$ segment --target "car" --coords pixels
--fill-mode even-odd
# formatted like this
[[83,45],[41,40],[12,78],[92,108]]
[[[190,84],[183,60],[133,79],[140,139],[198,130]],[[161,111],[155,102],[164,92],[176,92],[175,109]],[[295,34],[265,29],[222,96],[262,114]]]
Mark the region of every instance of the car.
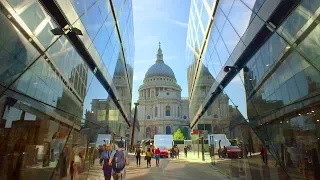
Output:
[[230,158],[243,158],[243,152],[241,148],[237,146],[226,146],[227,150],[227,157]]
[[160,153],[160,157],[164,157],[168,158],[169,156],[169,152],[167,148],[165,147],[159,147]]

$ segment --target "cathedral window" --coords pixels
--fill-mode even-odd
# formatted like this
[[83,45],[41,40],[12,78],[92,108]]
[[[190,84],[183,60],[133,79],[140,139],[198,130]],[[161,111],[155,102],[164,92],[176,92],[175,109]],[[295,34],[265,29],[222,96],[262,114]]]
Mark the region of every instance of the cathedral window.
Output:
[[180,107],[178,107],[178,117],[180,117]]
[[159,108],[155,107],[155,117],[159,116],[158,115],[158,109]]
[[150,116],[148,114],[147,119],[150,119]]
[[187,116],[183,116],[184,119],[187,119]]
[[147,138],[151,138],[151,129],[152,128],[148,127],[146,129],[146,136]]
[[166,106],[166,116],[170,116],[170,106]]
[[166,126],[166,134],[171,134],[171,127],[170,126]]

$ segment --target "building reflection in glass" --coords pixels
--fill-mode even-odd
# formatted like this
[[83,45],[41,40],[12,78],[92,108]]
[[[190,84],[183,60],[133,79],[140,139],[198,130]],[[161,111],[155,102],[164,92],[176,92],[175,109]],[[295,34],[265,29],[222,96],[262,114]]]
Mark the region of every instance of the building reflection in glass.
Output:
[[[111,7],[114,3],[110,1],[96,1],[93,7],[89,2],[77,1],[77,6],[73,6],[73,1],[57,1],[53,3],[58,7],[46,7],[48,4],[41,4],[37,1],[20,2],[16,1],[0,1],[0,10],[0,102],[0,179],[68,179],[72,177],[76,179],[87,178],[89,168],[93,166],[98,154],[99,145],[96,144],[98,134],[112,134],[120,138],[126,139],[128,125],[126,121],[131,119],[130,108],[131,100],[133,52],[134,47],[131,1],[124,1],[116,4],[124,8],[116,10],[116,14],[111,14]],[[82,31],[83,35],[79,38],[89,56],[92,58],[98,69],[91,69],[88,63],[88,59],[84,59],[79,53],[79,46],[66,36],[56,36],[51,33],[52,29],[59,28],[58,18],[64,18]],[[60,17],[56,14],[51,14],[54,8],[58,9],[66,16]],[[103,109],[97,100],[105,100]],[[119,17],[119,27],[114,26]],[[119,33],[124,43],[120,45]],[[85,21],[88,17],[97,21]],[[125,49],[126,53],[121,52]]]
[[[191,3],[187,47],[188,76],[191,119],[199,121],[193,121],[194,135],[194,150],[198,150],[198,138],[202,136],[206,138],[207,129],[204,124],[206,115],[212,109],[222,113],[221,108],[216,108],[215,104],[221,102],[220,96],[224,95],[228,104],[228,114],[226,124],[220,123],[218,127],[212,129],[212,134],[225,134],[236,150],[228,149],[227,154],[240,153],[243,159],[233,158],[229,161],[219,158],[217,152],[220,145],[216,145],[216,156],[210,157],[217,159],[217,168],[234,178],[247,179],[320,179],[319,158],[319,92],[319,71],[318,54],[319,47],[317,37],[319,36],[318,25],[315,20],[318,16],[320,1],[301,0],[296,4],[274,31],[270,32],[270,37],[265,40],[257,51],[249,51],[250,43],[257,42],[254,38],[258,36],[266,21],[273,16],[272,12],[279,11],[283,6],[279,2],[264,0],[250,1],[228,1],[220,0],[214,14],[212,10],[216,2],[207,2],[212,8],[202,8],[203,4]],[[200,102],[195,100],[204,90],[202,82],[208,79],[202,72],[204,63],[214,80]],[[223,67],[228,66],[232,67],[241,61],[242,57],[251,54],[243,67],[235,72],[224,72]],[[199,18],[196,14],[203,14],[203,9],[207,10],[206,16],[214,16],[211,26],[204,18]],[[197,26],[209,27],[209,37],[205,42],[202,38],[206,32],[197,30]],[[235,77],[228,80],[228,84],[223,84],[230,73],[234,73]],[[214,94],[218,89],[222,90],[218,95]],[[209,151],[209,144],[204,150]],[[205,130],[199,134],[199,130]]]

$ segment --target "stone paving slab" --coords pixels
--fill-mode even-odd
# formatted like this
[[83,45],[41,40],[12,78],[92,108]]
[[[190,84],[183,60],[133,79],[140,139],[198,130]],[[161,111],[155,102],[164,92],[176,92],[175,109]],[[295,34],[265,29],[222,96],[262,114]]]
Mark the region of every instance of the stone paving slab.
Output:
[[[213,179],[222,180],[229,179],[225,175],[221,174],[217,169],[213,168],[207,163],[199,161],[195,161],[190,162],[180,155],[180,159],[167,159],[165,158],[160,160],[160,166],[156,168],[155,159],[152,159],[152,168],[146,168],[146,162],[142,156],[141,161],[141,166],[139,167],[136,166],[136,160],[133,154],[129,154],[129,158],[130,164],[127,168],[127,175],[126,179],[129,180],[181,180],[204,179],[202,180],[209,179]],[[83,178],[88,177],[88,180],[104,180],[102,169],[97,163],[96,165],[92,167],[88,173],[88,176],[83,176]]]

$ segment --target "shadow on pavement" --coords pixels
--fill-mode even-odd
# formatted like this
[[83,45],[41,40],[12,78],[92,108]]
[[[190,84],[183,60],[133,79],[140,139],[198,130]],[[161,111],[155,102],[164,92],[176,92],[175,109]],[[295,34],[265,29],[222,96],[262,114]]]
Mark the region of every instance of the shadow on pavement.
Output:
[[227,179],[225,175],[222,174],[217,170],[213,168],[206,163],[198,162],[188,162],[183,159],[160,159],[160,167],[155,167],[155,161],[153,158],[151,168],[146,168],[146,162],[144,161],[141,162],[141,167],[135,167],[135,163],[130,165],[127,169],[127,178],[125,179],[154,180],[165,179],[170,180],[179,179],[188,179],[192,180],[197,179]]

